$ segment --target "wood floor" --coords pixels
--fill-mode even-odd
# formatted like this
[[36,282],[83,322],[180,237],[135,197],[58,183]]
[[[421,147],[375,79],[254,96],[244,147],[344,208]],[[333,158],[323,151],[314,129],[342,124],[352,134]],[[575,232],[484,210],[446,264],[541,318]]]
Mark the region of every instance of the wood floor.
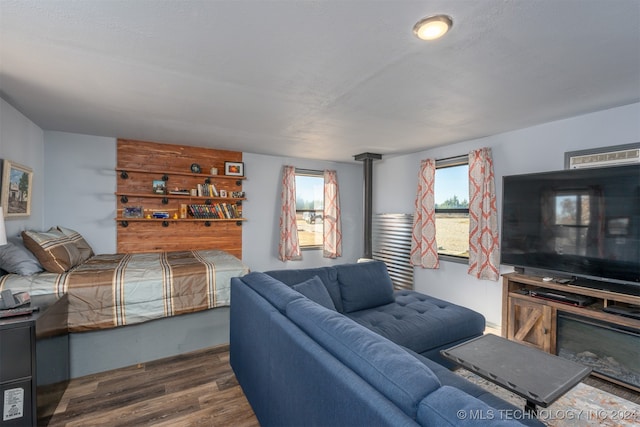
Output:
[[[39,408],[38,426],[65,427],[108,426],[164,427],[199,426],[226,426],[251,427],[259,425],[237,382],[229,364],[229,353],[227,344],[174,357],[79,378],[71,381],[57,407],[52,405]],[[640,403],[640,395],[596,378],[589,378],[584,382],[636,403]],[[39,393],[39,403],[46,402],[48,395]]]
[[[209,349],[71,380],[57,407],[39,408],[38,426],[66,427],[87,426],[152,426],[156,427],[203,426],[229,426],[250,427],[259,425],[237,382],[229,364],[228,345]],[[39,400],[46,402],[48,396],[39,394]]]

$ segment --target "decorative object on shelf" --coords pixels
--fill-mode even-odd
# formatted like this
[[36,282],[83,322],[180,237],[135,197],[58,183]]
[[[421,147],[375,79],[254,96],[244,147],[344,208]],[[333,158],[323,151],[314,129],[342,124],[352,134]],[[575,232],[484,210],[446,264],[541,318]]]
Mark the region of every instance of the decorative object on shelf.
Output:
[[201,173],[201,168],[199,164],[195,163],[193,163],[190,168],[193,173]]
[[1,204],[3,209],[4,217],[8,219],[18,217],[30,216],[33,171],[27,167],[5,159],[3,165],[2,183],[1,192]]
[[153,180],[153,193],[158,194],[166,194],[166,181],[162,180]]
[[231,197],[234,198],[244,198],[245,196],[245,192],[241,191],[235,191],[231,192]]
[[130,207],[124,207],[123,210],[122,216],[126,218],[143,218],[144,213],[143,208],[142,206],[132,206]]
[[220,193],[220,197],[225,198],[227,197],[227,191],[225,190],[220,190],[219,195]]
[[173,188],[175,189],[169,191],[168,194],[175,195],[190,195],[190,191],[187,189],[182,189],[178,187]]
[[169,218],[169,213],[165,211],[154,211],[152,215],[154,218],[163,219]]
[[213,166],[210,170],[210,174],[213,175],[217,175],[218,173],[218,168],[214,167]]
[[242,162],[225,162],[225,175],[230,176],[244,176],[244,163]]

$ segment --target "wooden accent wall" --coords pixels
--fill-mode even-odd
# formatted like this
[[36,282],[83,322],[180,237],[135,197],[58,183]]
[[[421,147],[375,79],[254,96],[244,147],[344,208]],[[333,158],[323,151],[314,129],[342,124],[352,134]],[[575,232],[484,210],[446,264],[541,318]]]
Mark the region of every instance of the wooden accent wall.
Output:
[[[191,219],[174,219],[173,214],[179,214],[181,204],[204,203],[202,198],[174,197],[167,195],[167,200],[163,204],[163,197],[153,194],[152,181],[162,179],[165,173],[168,177],[166,184],[168,191],[175,188],[186,189],[193,188],[196,183],[204,183],[208,176],[219,191],[225,189],[228,193],[242,191],[242,178],[224,176],[225,161],[242,162],[242,152],[141,141],[118,139],[117,144],[117,186],[116,199],[118,216],[117,237],[117,252],[148,252],[202,249],[222,249],[242,258],[242,220],[215,220],[207,221]],[[171,216],[169,220],[143,219],[123,221],[122,215],[123,207],[142,206],[146,215],[154,211],[167,211]],[[201,166],[202,174],[193,174],[190,167],[194,162]],[[209,175],[212,167],[218,168],[218,176]],[[213,202],[231,200],[214,198]],[[126,179],[122,177],[122,171],[126,171]],[[125,203],[122,196],[126,196]]]

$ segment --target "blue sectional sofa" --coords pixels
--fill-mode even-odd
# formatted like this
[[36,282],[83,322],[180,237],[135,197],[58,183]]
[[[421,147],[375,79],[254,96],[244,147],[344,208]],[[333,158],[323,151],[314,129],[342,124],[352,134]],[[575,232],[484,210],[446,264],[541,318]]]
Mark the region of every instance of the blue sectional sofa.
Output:
[[471,310],[413,292],[394,292],[384,264],[379,261],[314,269],[273,271],[266,273],[254,272],[231,281],[230,336],[230,363],[239,382],[261,425],[266,426],[373,426],[514,425],[543,425],[511,405],[453,373],[429,357],[439,358],[438,351],[482,333],[484,318]]

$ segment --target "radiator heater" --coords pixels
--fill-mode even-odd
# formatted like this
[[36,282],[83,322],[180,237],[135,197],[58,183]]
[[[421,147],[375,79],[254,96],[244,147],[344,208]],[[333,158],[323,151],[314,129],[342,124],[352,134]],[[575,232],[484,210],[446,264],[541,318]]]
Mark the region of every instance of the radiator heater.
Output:
[[372,216],[372,255],[373,259],[383,261],[386,265],[393,283],[395,289],[413,289],[413,267],[410,263],[411,239],[413,215],[409,214],[376,214]]

